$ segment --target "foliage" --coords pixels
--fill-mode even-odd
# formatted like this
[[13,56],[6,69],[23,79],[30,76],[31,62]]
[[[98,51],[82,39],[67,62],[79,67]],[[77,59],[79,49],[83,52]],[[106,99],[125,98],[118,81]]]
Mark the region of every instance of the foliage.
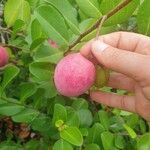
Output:
[[[135,150],[148,150],[150,146],[150,133],[149,135],[150,124],[136,114],[130,113],[115,109],[111,109],[101,105],[96,106],[88,100],[88,96],[84,93],[81,97],[75,98],[68,98],[58,94],[53,82],[53,77],[55,66],[67,51],[70,45],[84,32],[90,27],[103,15],[115,7],[121,0],[35,0],[2,0],[0,3],[0,31],[1,41],[0,45],[7,46],[10,56],[10,60],[8,65],[0,69],[0,128],[3,124],[3,120],[8,116],[15,127],[25,124],[28,131],[29,135],[25,137],[16,135],[13,127],[5,136],[1,138],[0,149],[10,150],[31,150],[46,150],[50,149],[57,150],[77,150],[81,149],[88,150]],[[131,0],[133,1],[107,20],[102,28],[101,33],[106,34],[111,32],[120,30],[129,31],[150,35],[150,0]],[[95,37],[95,29],[87,35],[72,49],[77,52],[84,42]],[[53,47],[48,41],[49,39],[56,42],[58,48]],[[102,89],[108,92],[112,92],[111,88],[105,87]],[[118,95],[126,93],[118,90]],[[5,131],[1,128],[1,133]]]

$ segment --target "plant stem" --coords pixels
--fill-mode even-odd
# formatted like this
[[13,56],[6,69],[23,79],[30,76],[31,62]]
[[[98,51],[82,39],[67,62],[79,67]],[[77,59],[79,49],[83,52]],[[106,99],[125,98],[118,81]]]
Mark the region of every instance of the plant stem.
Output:
[[[0,27],[0,32],[3,32],[8,34],[12,34],[14,32],[8,28],[4,28]],[[22,33],[17,33],[18,36],[25,37]]]
[[0,46],[6,47],[15,48],[19,50],[30,50],[28,49],[24,49],[26,48],[16,46],[11,44],[1,43],[0,42]]
[[69,53],[67,52],[71,51],[71,49],[77,45],[83,38],[94,30],[98,27],[99,27],[100,23],[101,23],[104,16],[106,16],[106,17],[105,21],[115,14],[120,10],[130,3],[132,0],[123,0],[122,2],[118,4],[118,5],[103,16],[91,27],[89,29],[82,33],[80,35],[69,47],[66,53]]
[[102,29],[103,24],[107,18],[107,16],[105,14],[104,17],[103,15],[100,23],[97,29],[96,37],[95,40],[99,40],[98,39],[100,33],[101,27]]

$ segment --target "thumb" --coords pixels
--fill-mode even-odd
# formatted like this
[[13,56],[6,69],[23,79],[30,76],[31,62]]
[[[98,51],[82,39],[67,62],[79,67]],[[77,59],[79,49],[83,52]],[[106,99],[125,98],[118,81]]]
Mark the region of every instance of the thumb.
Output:
[[144,55],[137,53],[129,51],[116,48],[113,47],[99,40],[92,42],[92,47],[91,49],[92,53],[99,63],[103,64],[106,67],[113,70],[114,71],[125,74],[126,75],[135,79],[135,80],[143,77],[146,75],[146,71],[147,71],[150,65],[150,59],[148,55]]

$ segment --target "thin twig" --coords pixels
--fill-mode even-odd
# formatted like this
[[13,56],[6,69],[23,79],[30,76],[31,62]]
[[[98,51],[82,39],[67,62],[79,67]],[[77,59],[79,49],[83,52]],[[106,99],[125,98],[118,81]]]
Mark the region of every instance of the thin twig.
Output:
[[19,50],[30,50],[28,49],[24,49],[26,48],[16,46],[11,44],[1,43],[0,42],[0,46],[6,47],[15,48]]
[[[81,35],[77,38],[78,39],[74,41],[69,47],[66,53],[67,53],[74,47],[87,35],[97,28],[101,22],[103,18],[103,15],[94,25],[84,32],[80,34]],[[120,3],[114,8],[104,15],[104,16],[108,17],[105,19],[105,21],[115,14],[120,10],[130,3],[132,0],[124,0]]]
[[[0,27],[0,32],[3,32],[8,34],[12,34],[14,32],[8,28],[4,28]],[[24,37],[26,36],[21,33],[16,33],[16,35],[23,37]]]
[[96,37],[95,40],[99,40],[98,39],[100,32],[101,29],[104,23],[107,18],[107,16],[105,14],[102,18],[100,23],[97,29]]

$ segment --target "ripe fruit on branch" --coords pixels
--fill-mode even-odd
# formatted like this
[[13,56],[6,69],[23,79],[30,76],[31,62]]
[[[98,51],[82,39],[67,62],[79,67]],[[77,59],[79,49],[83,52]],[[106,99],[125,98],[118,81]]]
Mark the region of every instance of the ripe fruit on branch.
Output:
[[0,67],[1,67],[7,64],[8,62],[9,56],[7,51],[4,47],[0,47]]
[[78,96],[84,93],[85,92],[94,84],[95,80],[96,72],[94,64],[85,58],[79,53],[73,53],[75,54],[70,54],[66,56],[57,64],[54,75],[54,79],[55,85],[59,93],[65,96]]
[[95,84],[94,84],[97,88],[101,88],[107,85],[107,83],[109,79],[110,74],[110,70],[106,68],[100,67],[102,66],[97,65],[96,68],[96,77]]
[[50,39],[48,41],[49,45],[53,48],[59,48],[58,44]]

